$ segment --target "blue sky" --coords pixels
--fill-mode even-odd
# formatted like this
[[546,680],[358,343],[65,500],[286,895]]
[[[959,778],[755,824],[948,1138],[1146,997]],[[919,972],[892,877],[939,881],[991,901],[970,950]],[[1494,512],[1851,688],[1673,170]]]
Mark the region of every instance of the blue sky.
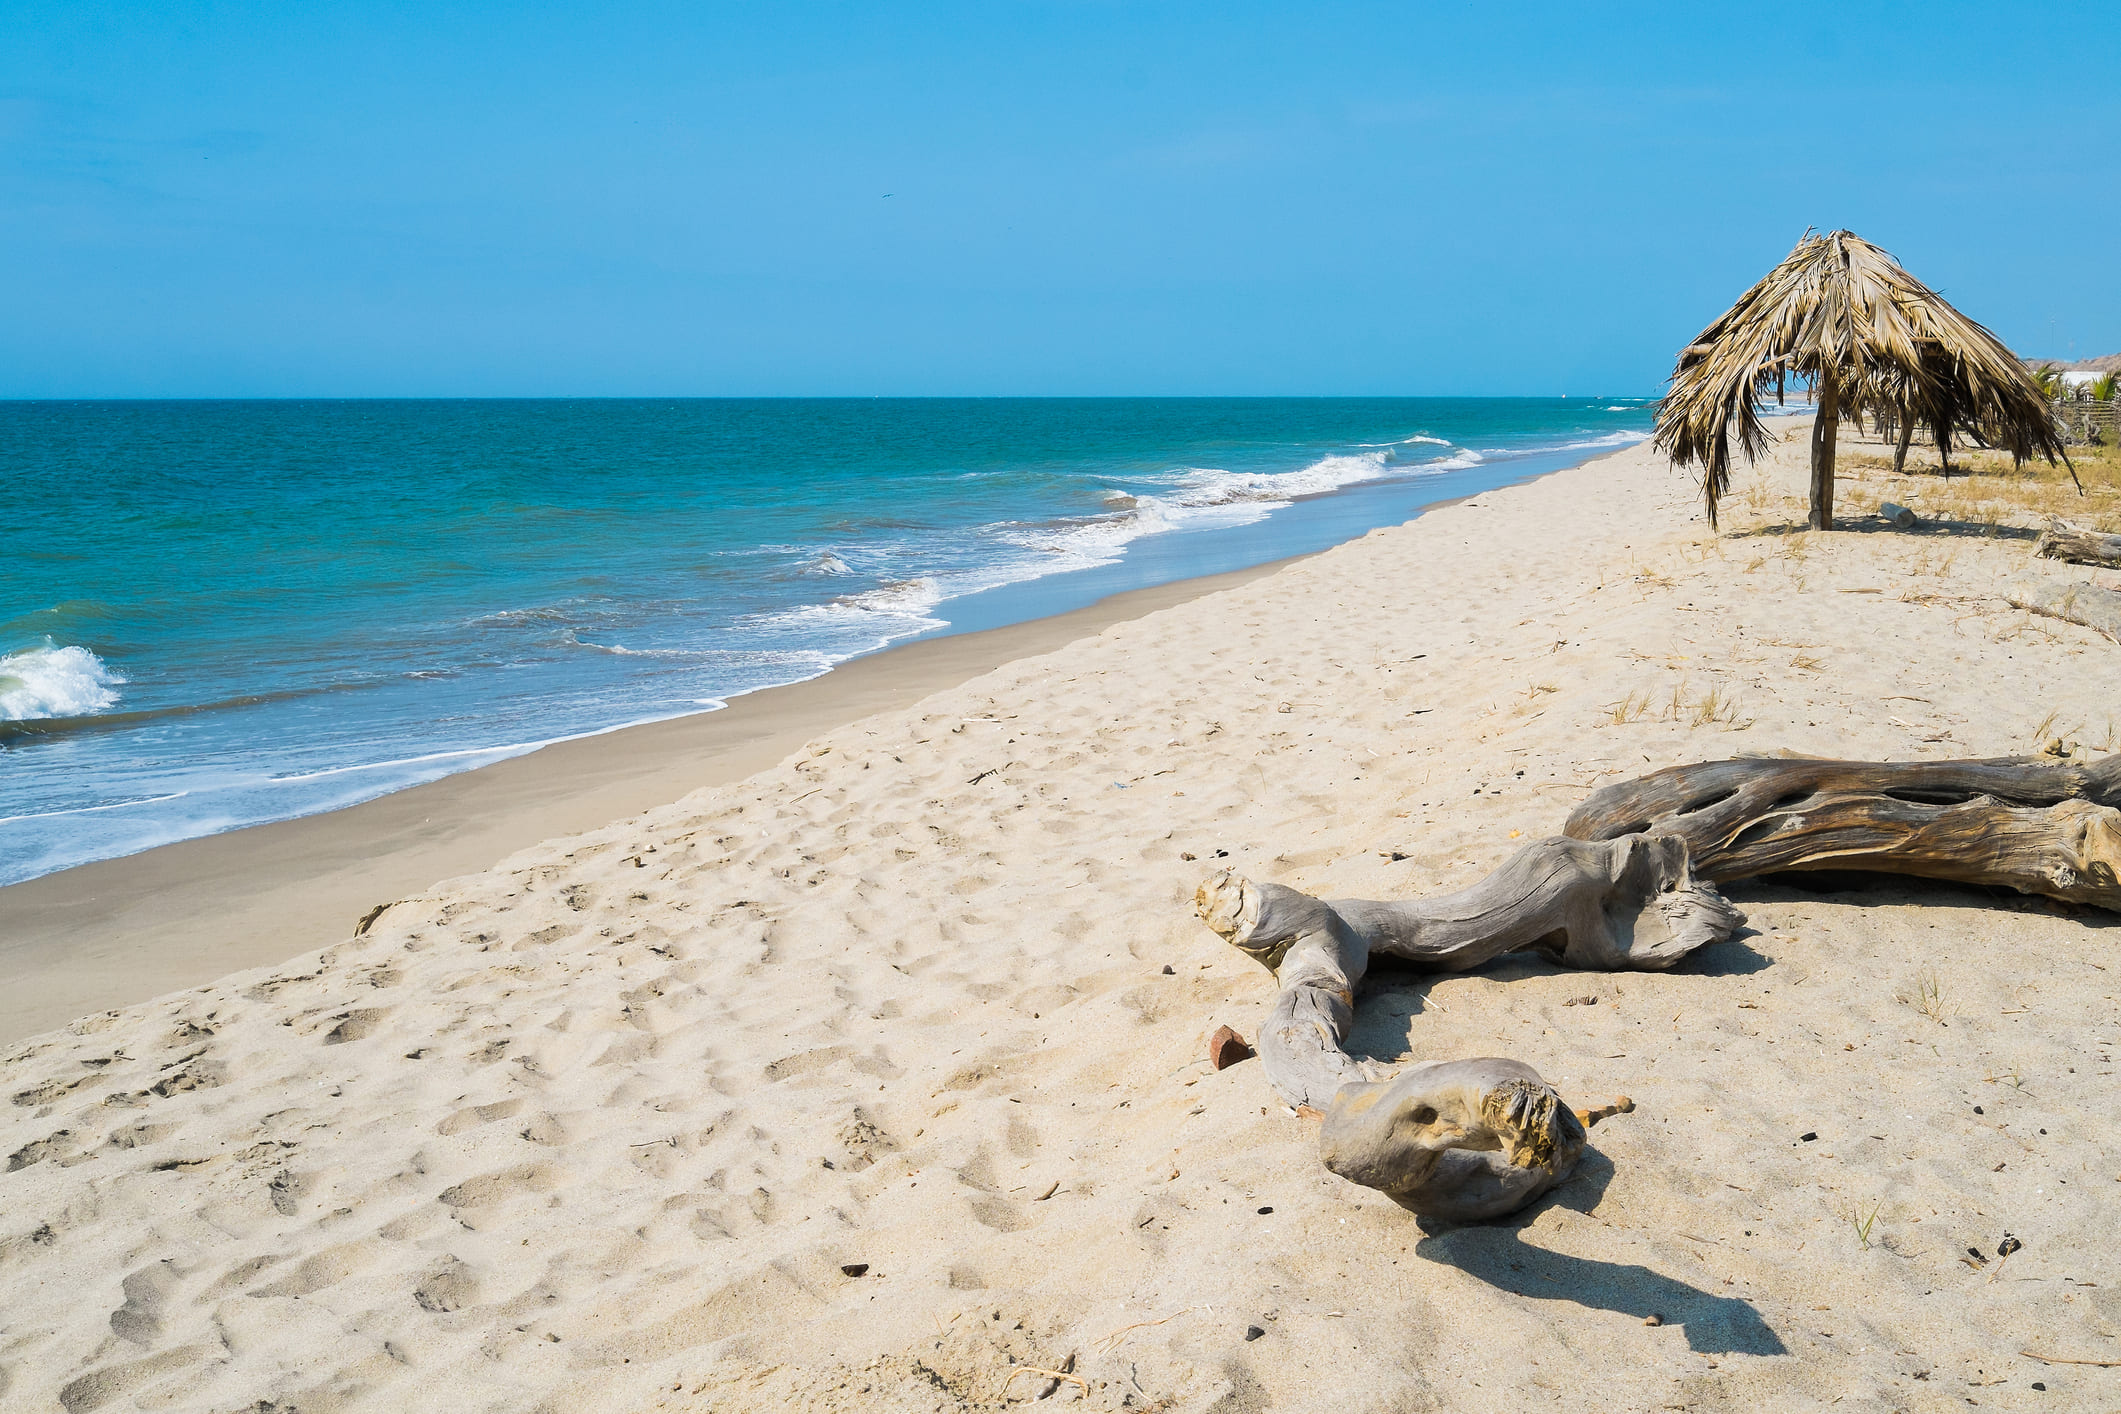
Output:
[[0,396],[1011,394],[1539,394],[1654,391],[1679,346],[1792,246],[1807,225],[1855,228],[2028,355],[2121,350],[2121,62],[2108,9],[2086,5],[1588,6],[1029,3],[816,5],[18,4],[0,7]]

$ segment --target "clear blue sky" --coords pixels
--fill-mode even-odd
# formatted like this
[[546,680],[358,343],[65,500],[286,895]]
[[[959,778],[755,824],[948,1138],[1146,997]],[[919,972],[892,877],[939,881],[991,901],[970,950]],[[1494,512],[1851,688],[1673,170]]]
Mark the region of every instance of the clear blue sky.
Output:
[[7,3],[0,16],[0,396],[1509,393],[1653,391],[1680,345],[1814,225],[1855,228],[2028,355],[2121,350],[2121,59],[2110,5],[1666,5],[974,3],[962,4],[189,4]]

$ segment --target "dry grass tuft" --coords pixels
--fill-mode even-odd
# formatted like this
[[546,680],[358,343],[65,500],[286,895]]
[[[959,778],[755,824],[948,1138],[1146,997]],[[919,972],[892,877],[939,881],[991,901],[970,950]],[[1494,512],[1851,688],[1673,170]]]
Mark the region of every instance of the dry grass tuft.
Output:
[[1946,1025],[1950,1012],[1943,1000],[1940,981],[1935,970],[1926,970],[1918,975],[1912,988],[1896,998],[1914,1009],[1917,1013],[1940,1025]]
[[1641,720],[1647,713],[1651,702],[1650,693],[1631,691],[1621,703],[1611,705],[1608,710],[1612,724],[1623,725]]

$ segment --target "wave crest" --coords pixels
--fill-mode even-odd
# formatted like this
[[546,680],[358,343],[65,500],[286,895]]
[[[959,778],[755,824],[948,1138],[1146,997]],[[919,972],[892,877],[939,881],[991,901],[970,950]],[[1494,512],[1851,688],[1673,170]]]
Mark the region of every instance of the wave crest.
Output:
[[45,646],[0,656],[0,720],[18,721],[87,715],[105,710],[117,700],[116,688],[126,681],[89,650],[78,646],[57,646],[48,638]]

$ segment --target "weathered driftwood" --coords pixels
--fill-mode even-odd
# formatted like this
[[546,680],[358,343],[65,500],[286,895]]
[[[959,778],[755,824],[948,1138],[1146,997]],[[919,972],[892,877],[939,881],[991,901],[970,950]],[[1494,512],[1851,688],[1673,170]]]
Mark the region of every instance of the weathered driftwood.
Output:
[[1512,1212],[1567,1177],[1583,1150],[1586,1125],[1631,1103],[1576,1113],[1529,1067],[1505,1057],[1420,1063],[1390,1077],[1341,1049],[1353,1018],[1354,992],[1376,953],[1441,971],[1464,971],[1502,954],[1530,947],[1575,967],[1665,969],[1702,945],[1730,936],[1745,920],[1713,883],[1794,869],[1873,870],[2000,886],[2121,910],[2121,755],[2089,767],[2024,757],[1950,762],[1870,763],[1795,758],[1711,762],[1662,770],[1597,792],[1570,816],[1565,835],[1526,846],[1474,888],[1443,897],[1395,902],[1326,900],[1222,871],[1201,885],[1195,907],[1213,930],[1275,973],[1281,987],[1257,1041],[1267,1079],[1289,1103],[1324,1111],[1320,1153],[1331,1170],[1423,1214],[1460,1222]]
[[2108,534],[2072,526],[2056,518],[2035,542],[2036,555],[2058,560],[2098,566],[2121,568],[2121,534]]
[[2087,584],[2037,579],[2027,576],[2012,581],[2004,587],[2004,598],[2015,607],[2089,627],[2121,643],[2121,591],[2109,590]]
[[1694,872],[1712,883],[1797,870],[1877,871],[2011,889],[2121,910],[2121,756],[2091,767],[2024,758],[1945,762],[1870,763],[1801,759],[1763,759],[1713,762],[1671,768],[1597,791],[1571,814],[1563,830],[1577,839],[1674,838],[1684,841]]
[[1346,1085],[1327,1112],[1319,1141],[1325,1166],[1343,1178],[1379,1190],[1413,1212],[1450,1221],[1480,1221],[1512,1212],[1569,1176],[1585,1145],[1585,1126],[1533,1069],[1509,1058],[1482,1058],[1417,1064],[1390,1080]]
[[[1275,973],[1281,988],[1256,1041],[1269,1082],[1291,1104],[1329,1111],[1328,1164],[1421,1212],[1446,1217],[1508,1211],[1565,1176],[1581,1148],[1581,1124],[1532,1071],[1509,1061],[1465,1062],[1490,1067],[1477,1087],[1458,1070],[1441,1079],[1450,1103],[1437,1099],[1427,1081],[1397,1080],[1374,1090],[1368,1068],[1341,1048],[1353,1017],[1354,993],[1374,953],[1398,957],[1435,970],[1464,971],[1507,952],[1535,947],[1569,967],[1664,970],[1700,946],[1729,936],[1744,919],[1718,892],[1692,878],[1682,840],[1633,836],[1599,843],[1554,837],[1524,847],[1481,883],[1456,894],[1407,901],[1321,900],[1280,885],[1260,884],[1223,870],[1201,885],[1195,907],[1213,930]],[[1480,1158],[1445,1159],[1444,1151],[1480,1154]]]

